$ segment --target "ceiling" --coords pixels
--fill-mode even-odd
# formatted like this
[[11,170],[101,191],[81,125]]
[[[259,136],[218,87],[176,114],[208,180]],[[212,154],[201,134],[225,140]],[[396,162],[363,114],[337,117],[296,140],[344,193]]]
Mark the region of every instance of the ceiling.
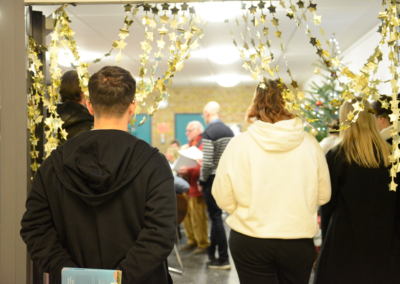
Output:
[[[229,55],[234,45],[227,25],[223,20],[223,15],[220,22],[209,22],[204,31],[204,37],[199,41],[200,46],[184,64],[182,71],[176,73],[174,80],[174,86],[217,86],[216,76],[228,75],[235,76],[235,80],[240,81],[239,85],[254,85],[255,81],[250,78],[251,74],[242,67],[243,63],[236,50],[232,55],[232,63],[224,65],[216,64],[209,58],[216,53],[215,48],[222,48]],[[72,21],[70,25],[75,32],[75,39],[82,54],[82,58],[91,61],[109,51],[114,40],[118,40],[119,29],[123,28],[125,13],[123,5],[89,5],[67,6],[66,11]],[[373,28],[379,24],[377,16],[382,7],[379,0],[320,0],[314,1],[317,5],[317,14],[322,16],[321,26],[325,31],[328,38],[335,33],[342,52]],[[318,57],[303,29],[299,29],[286,15],[286,11],[280,7],[279,2],[273,1],[274,6],[278,7],[276,16],[279,20],[279,28],[282,33],[282,42],[285,51],[283,55],[279,47],[279,43],[274,34],[274,28],[271,22],[272,16],[268,13],[266,25],[270,28],[269,38],[272,42],[272,51],[275,55],[275,63],[280,66],[280,74],[287,83],[291,81],[287,75],[284,58],[285,54],[294,79],[301,85],[312,76],[314,68],[313,63],[317,63]],[[135,22],[130,29],[130,34],[126,41],[127,45],[123,51],[123,58],[119,65],[131,71],[134,75],[138,73],[140,62],[139,56],[142,52],[140,43],[144,38],[144,28],[140,19],[144,16],[144,12],[137,12]],[[255,28],[251,22],[252,16],[248,16],[247,24],[243,20],[239,2],[235,2],[237,9],[232,10],[232,5],[228,6],[221,12],[218,8],[221,4],[215,2],[216,8],[207,10],[199,16],[212,16],[217,19],[224,10],[231,16],[230,24],[240,48],[244,45],[240,37],[241,31],[250,46],[250,41],[247,26],[251,28],[251,34],[256,41]],[[104,65],[116,65],[114,51],[113,55],[89,67],[89,72],[93,73]],[[320,40],[324,48],[328,48],[318,30],[311,21],[311,13],[307,12],[311,33]],[[58,6],[33,6],[34,11],[43,11],[44,15],[49,16]],[[149,63],[154,64],[154,52],[151,52]],[[168,58],[168,47],[164,51],[164,58]],[[240,21],[240,27],[235,24],[235,17]],[[50,44],[51,36],[47,35],[47,45]],[[160,65],[166,65],[165,59]],[[262,27],[257,27],[261,34]],[[246,2],[248,8],[251,2]],[[66,70],[71,68],[61,67]],[[285,4],[290,5],[288,0]]]

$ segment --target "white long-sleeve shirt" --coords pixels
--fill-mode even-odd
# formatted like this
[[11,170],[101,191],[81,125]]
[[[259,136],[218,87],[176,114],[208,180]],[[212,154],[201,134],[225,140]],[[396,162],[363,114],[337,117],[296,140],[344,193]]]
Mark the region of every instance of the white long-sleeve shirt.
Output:
[[231,214],[227,219],[228,225],[236,231],[246,235],[258,238],[278,238],[283,239],[312,238],[318,233],[317,214],[317,206],[325,204],[330,200],[331,190],[329,171],[326,160],[321,148],[315,138],[304,131],[302,121],[296,118],[289,120],[281,121],[274,124],[257,121],[245,132],[232,139],[222,156],[217,169],[216,176],[213,184],[212,193],[219,207]]

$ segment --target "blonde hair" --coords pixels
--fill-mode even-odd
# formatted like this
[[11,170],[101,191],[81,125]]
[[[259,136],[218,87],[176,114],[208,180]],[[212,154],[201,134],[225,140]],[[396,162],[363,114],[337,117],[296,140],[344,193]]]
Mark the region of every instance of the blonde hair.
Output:
[[217,102],[213,101],[212,101],[208,103],[207,103],[205,107],[204,106],[204,111],[206,111],[211,114],[219,114],[220,112],[220,106]]
[[[357,121],[351,125],[351,127],[345,130],[340,130],[340,139],[336,147],[339,149],[338,154],[342,151],[344,152],[347,160],[350,164],[354,162],[359,165],[368,168],[379,168],[382,164],[386,167],[390,165],[389,156],[391,153],[391,147],[381,136],[377,126],[376,120],[373,114],[369,112],[371,105],[368,101],[365,101],[365,107],[364,111],[359,112]],[[351,102],[347,101],[341,106],[340,113],[340,123],[346,122],[348,113],[354,110],[353,104],[360,102],[362,99],[353,99]]]
[[179,156],[179,149],[180,148],[171,146],[167,148],[167,154],[171,155],[173,159],[172,163],[173,161],[174,163]]

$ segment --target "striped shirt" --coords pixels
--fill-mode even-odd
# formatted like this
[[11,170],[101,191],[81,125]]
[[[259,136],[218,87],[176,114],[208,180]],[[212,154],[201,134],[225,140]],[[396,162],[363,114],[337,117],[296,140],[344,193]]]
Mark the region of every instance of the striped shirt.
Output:
[[208,127],[203,134],[203,161],[200,174],[199,184],[203,186],[211,175],[215,175],[218,164],[223,152],[231,139],[232,139],[234,135],[231,129],[218,119],[210,123]]

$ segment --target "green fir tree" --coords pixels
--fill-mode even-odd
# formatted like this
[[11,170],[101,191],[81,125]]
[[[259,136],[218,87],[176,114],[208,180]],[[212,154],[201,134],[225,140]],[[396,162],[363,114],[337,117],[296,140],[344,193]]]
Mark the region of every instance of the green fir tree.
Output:
[[[339,118],[339,107],[335,106],[335,102],[340,101],[342,90],[338,83],[332,76],[332,70],[329,68],[321,60],[316,64],[312,64],[317,67],[313,73],[318,74],[324,78],[321,84],[318,84],[313,81],[309,87],[312,90],[307,91],[308,95],[304,100],[304,102],[301,106],[302,112],[304,112],[304,116],[311,126],[306,126],[305,129],[316,137],[317,140],[319,141],[328,136],[328,129],[325,123],[329,123],[333,120]],[[340,52],[338,43],[334,35],[330,41],[332,46],[332,54],[335,58]]]

